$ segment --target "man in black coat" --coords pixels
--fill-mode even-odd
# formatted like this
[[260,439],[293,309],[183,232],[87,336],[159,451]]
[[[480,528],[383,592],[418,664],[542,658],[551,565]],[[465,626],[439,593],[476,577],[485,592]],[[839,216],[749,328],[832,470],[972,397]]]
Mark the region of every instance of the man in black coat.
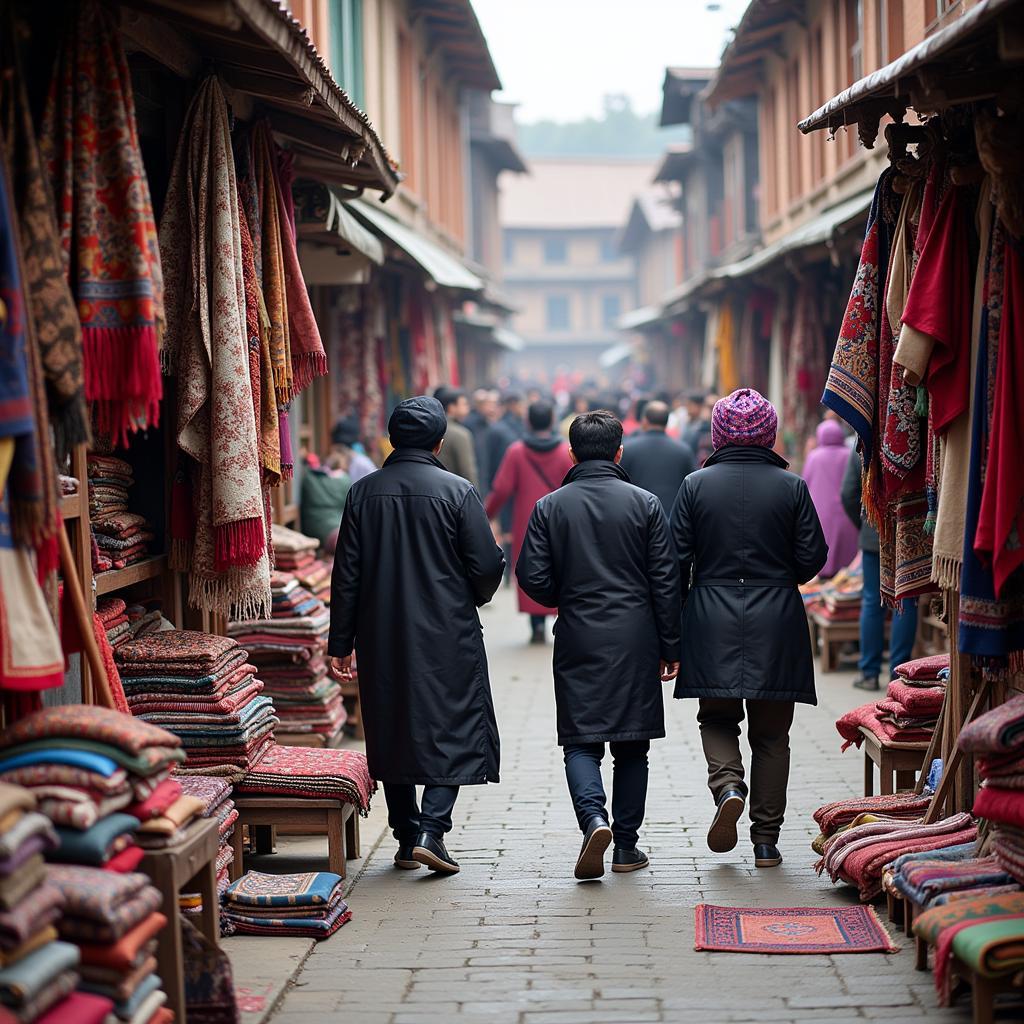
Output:
[[750,819],[756,867],[768,867],[782,863],[777,844],[785,812],[790,760],[789,737],[796,702],[816,704],[813,661],[804,606],[797,586],[814,577],[825,563],[828,547],[806,485],[773,450],[778,421],[773,405],[752,389],[742,389],[716,403],[712,424],[713,453],[702,469],[688,476],[678,494],[672,514],[672,531],[684,595],[681,666],[675,693],[676,698],[699,698],[698,720],[709,773],[709,787],[718,807],[707,838],[712,852],[728,852],[737,844],[736,826],[748,796],[739,741],[745,709],[752,755]]
[[695,469],[694,453],[688,446],[669,437],[666,432],[670,411],[666,402],[652,401],[645,406],[641,431],[626,441],[621,464],[633,483],[658,497],[667,516],[670,512],[682,481]]
[[[466,480],[446,471],[437,458],[447,426],[444,409],[436,399],[422,396],[399,403],[388,424],[394,451],[381,470],[352,485],[346,503],[332,575],[331,623],[328,648],[334,671],[342,679],[354,679],[352,656],[357,651],[360,698],[370,775],[383,783],[391,828],[400,846],[394,862],[400,868],[426,867],[449,874],[460,869],[443,844],[460,786],[499,781],[499,745],[478,608],[491,600],[506,568],[477,492]],[[422,805],[417,807],[415,786],[424,785]]]
[[[655,496],[631,484],[621,466],[622,424],[607,412],[580,415],[569,428],[573,466],[559,489],[540,499],[534,509],[516,568],[518,583],[534,601],[560,610],[555,628],[554,675],[559,745],[563,746],[568,785],[584,840],[574,873],[578,879],[597,878],[604,874],[604,853],[614,837],[613,871],[631,871],[648,866],[647,856],[637,848],[638,832],[643,821],[647,789],[649,740],[665,736],[662,682],[673,679],[678,671],[680,590],[664,512]],[[614,759],[613,828],[609,827],[600,767],[607,741]]]

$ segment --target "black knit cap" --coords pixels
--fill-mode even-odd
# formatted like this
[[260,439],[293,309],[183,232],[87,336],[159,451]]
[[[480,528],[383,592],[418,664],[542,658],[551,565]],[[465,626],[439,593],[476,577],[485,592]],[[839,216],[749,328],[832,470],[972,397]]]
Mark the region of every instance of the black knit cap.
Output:
[[389,434],[392,445],[397,449],[406,448],[432,450],[445,435],[448,427],[445,411],[440,401],[433,397],[422,395],[403,400],[391,414],[388,425]]

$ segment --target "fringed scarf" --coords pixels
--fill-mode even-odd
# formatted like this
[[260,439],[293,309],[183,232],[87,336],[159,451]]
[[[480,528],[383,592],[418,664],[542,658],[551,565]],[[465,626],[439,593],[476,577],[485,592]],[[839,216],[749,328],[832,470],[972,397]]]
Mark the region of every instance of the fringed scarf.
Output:
[[784,392],[784,412],[786,427],[801,443],[813,435],[819,416],[817,388],[827,371],[824,343],[825,336],[821,318],[821,289],[809,278],[803,278],[798,286],[793,309],[789,344],[786,357],[787,383]]
[[[188,112],[176,154],[160,230],[160,243],[167,280],[168,330],[163,354],[167,371],[178,379],[177,440],[180,449],[190,458],[194,536],[190,558],[183,565],[180,546],[174,560],[190,573],[190,603],[196,607],[234,617],[265,617],[270,613],[270,587],[258,438],[251,383],[239,211],[227,105],[217,79],[212,75],[202,84]],[[180,525],[180,512],[172,518]]]
[[50,89],[40,142],[56,194],[61,241],[82,327],[86,398],[94,404],[97,428],[123,444],[131,431],[158,422],[162,386],[159,357],[160,338],[164,327],[163,284],[154,215],[138,139],[131,82],[127,62],[111,17],[95,0],[81,0],[65,32]]
[[3,110],[2,116],[11,162],[10,171],[14,205],[19,219],[26,292],[36,332],[58,462],[64,462],[76,444],[88,443],[90,437],[88,412],[83,385],[81,324],[65,273],[61,243],[54,217],[54,203],[35,135],[21,70],[15,65],[0,82]]

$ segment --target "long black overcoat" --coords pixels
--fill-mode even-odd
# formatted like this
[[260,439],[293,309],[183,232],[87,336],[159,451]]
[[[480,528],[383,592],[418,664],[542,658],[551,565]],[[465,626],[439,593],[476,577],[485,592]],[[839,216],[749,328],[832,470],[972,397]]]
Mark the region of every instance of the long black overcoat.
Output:
[[828,547],[804,480],[788,471],[785,460],[763,447],[728,446],[718,449],[698,471],[685,478],[674,505],[671,522],[684,596],[681,667],[675,697],[770,699],[816,704],[812,653],[803,603],[797,587],[815,576],[825,563]]
[[476,491],[466,480],[446,471],[432,453],[402,448],[391,455],[382,469],[353,484],[346,502],[333,569],[329,655],[343,657],[355,650],[369,770],[376,780],[396,783],[466,785],[499,781],[499,744],[478,607],[489,602],[500,583],[505,565]]
[[554,651],[554,676],[559,744],[651,739],[665,736],[660,660],[679,660],[679,584],[665,515],[657,497],[629,483],[627,473],[610,461],[588,461],[573,467],[558,490],[542,498],[535,507],[515,570],[522,590],[543,606],[558,607]]

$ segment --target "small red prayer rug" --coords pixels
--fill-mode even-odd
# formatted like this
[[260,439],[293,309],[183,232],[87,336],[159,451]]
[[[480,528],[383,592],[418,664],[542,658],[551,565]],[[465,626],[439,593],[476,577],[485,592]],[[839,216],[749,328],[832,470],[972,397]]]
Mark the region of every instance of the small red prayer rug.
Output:
[[864,906],[841,908],[738,908],[699,904],[695,909],[695,950],[776,954],[824,954],[886,952],[897,952],[900,948],[894,944],[872,908]]

